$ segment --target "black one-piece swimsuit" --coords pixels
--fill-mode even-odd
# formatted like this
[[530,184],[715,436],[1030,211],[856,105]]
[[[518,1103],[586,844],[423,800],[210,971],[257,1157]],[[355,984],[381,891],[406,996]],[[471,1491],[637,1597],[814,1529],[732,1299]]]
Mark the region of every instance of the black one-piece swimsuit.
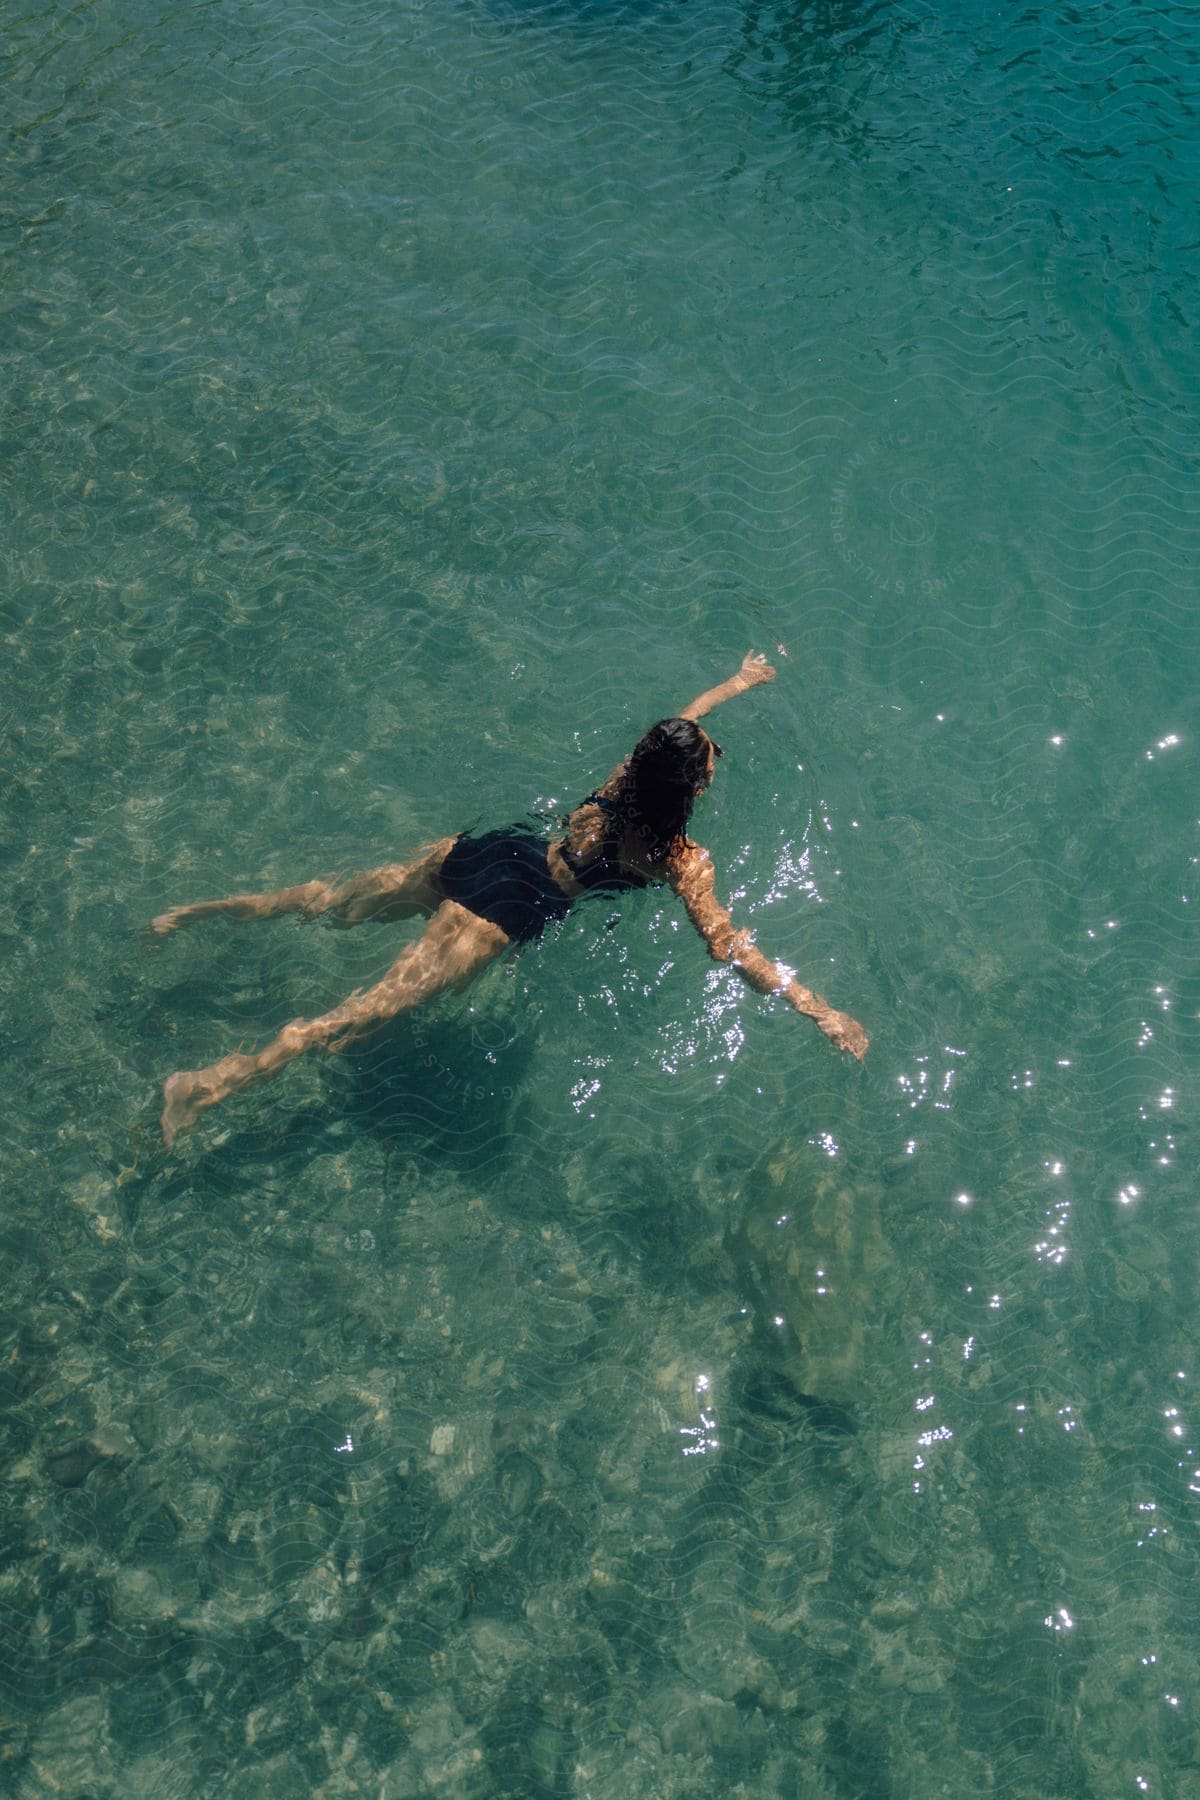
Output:
[[[513,942],[527,941],[539,935],[548,921],[564,916],[574,901],[554,880],[548,865],[549,844],[525,827],[517,825],[476,836],[466,832],[458,837],[441,865],[439,884],[443,895],[500,927]],[[585,888],[627,889],[646,885],[643,879],[630,877],[621,871],[614,842],[611,850],[578,867],[566,845],[561,852],[575,879]],[[616,810],[612,802],[593,793],[579,804],[596,803],[611,816]]]

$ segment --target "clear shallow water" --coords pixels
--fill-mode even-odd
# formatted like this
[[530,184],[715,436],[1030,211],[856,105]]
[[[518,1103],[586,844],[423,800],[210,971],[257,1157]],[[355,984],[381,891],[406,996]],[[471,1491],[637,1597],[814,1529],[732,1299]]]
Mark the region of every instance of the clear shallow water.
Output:
[[[5,1540],[0,1572],[3,1750],[12,1792],[704,1795],[1189,1794],[1199,1765],[1192,1127],[1200,985],[1190,918],[1195,855],[1195,22],[1186,8],[1091,7],[1058,22],[985,10],[702,5],[605,9],[445,5],[12,11],[3,37],[3,631]],[[156,1149],[157,1083],[374,979],[410,932],[212,926],[156,947],[139,930],[165,903],[367,865],[462,824],[558,811],[601,777],[646,723],[731,669],[746,646],[782,647],[779,681],[719,715],[726,760],[695,821],[739,917],[873,1034],[867,1068],[843,1067],[814,1030],[710,967],[675,906],[656,894],[588,902],[542,943],[365,1051],[307,1066],[212,1118],[168,1161]]]

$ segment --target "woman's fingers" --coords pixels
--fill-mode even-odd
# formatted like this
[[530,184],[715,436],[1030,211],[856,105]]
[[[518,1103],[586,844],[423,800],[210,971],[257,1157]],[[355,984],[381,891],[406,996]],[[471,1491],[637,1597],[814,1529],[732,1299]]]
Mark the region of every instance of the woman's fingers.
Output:
[[748,651],[743,659],[742,672],[754,682],[765,682],[774,678],[776,672],[773,666],[768,663],[766,657],[763,653]]

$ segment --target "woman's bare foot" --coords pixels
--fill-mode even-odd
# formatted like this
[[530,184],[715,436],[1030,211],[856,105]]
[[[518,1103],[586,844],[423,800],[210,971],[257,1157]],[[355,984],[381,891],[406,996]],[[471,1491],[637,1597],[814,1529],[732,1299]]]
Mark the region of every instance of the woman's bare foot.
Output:
[[187,920],[193,909],[188,906],[177,906],[152,919],[150,929],[155,935],[164,936],[176,930]]
[[164,1145],[169,1151],[179,1131],[190,1129],[201,1110],[213,1100],[212,1091],[203,1072],[181,1071],[169,1077],[164,1085],[163,1093],[164,1103],[161,1120]]

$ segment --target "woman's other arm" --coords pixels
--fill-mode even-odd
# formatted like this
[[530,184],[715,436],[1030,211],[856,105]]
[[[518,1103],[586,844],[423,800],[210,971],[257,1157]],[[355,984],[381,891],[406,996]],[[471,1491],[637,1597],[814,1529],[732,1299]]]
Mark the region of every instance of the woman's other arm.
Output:
[[726,681],[700,695],[681,710],[678,716],[696,721],[725,701],[758,685],[772,680],[776,672],[761,653],[746,652],[738,671]]
[[825,1000],[772,962],[758,950],[747,931],[736,928],[727,910],[715,897],[713,865],[706,852],[693,844],[672,862],[670,880],[714,959],[732,963],[755,990],[765,994],[781,993],[798,1012],[810,1017],[837,1046],[863,1061],[868,1045],[868,1036],[859,1022],[829,1006]]

